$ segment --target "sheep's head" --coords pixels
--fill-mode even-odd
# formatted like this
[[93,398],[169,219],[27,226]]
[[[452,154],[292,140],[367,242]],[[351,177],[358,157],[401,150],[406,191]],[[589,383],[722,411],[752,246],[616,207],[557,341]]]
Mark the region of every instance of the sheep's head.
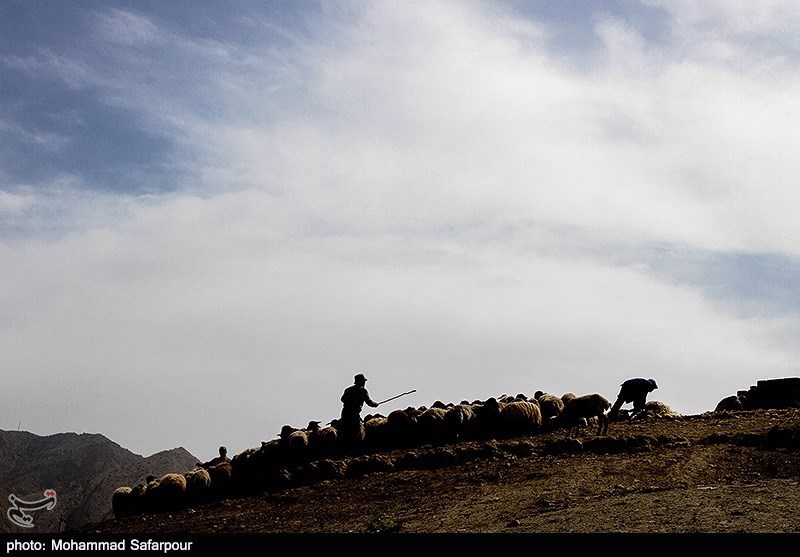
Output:
[[499,415],[500,409],[500,404],[496,398],[492,397],[483,402],[482,411],[484,415],[489,415],[494,416]]

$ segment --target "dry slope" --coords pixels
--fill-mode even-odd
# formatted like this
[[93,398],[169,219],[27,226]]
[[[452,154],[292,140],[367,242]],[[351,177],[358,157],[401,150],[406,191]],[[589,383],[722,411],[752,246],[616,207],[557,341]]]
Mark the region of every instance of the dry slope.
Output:
[[576,439],[565,438],[563,431],[509,439],[386,453],[395,463],[416,463],[403,469],[323,481],[250,497],[232,498],[178,512],[124,518],[85,526],[75,532],[100,533],[328,533],[363,532],[454,533],[458,532],[561,533],[661,532],[666,533],[800,532],[800,409],[715,413],[612,424],[607,437],[595,437],[592,431],[582,431]]

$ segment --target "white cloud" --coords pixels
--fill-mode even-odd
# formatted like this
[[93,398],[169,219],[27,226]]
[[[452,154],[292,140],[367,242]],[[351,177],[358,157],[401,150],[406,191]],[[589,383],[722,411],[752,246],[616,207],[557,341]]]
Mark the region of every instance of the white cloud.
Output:
[[16,122],[0,119],[0,130],[9,134],[26,143],[36,145],[41,147],[48,151],[58,151],[71,142],[72,138],[65,135],[53,132],[46,132],[28,129]]
[[[46,384],[61,393],[48,413],[25,414],[40,430],[68,428],[102,431],[141,453],[183,443],[202,458],[224,442],[234,452],[274,436],[282,424],[332,419],[339,411],[338,397],[357,371],[365,372],[377,399],[416,387],[402,405],[477,398],[508,392],[600,392],[613,399],[620,381],[639,374],[658,378],[658,397],[684,413],[711,410],[719,399],[766,376],[794,373],[796,322],[790,318],[743,318],[704,299],[698,290],[649,273],[646,267],[613,265],[604,250],[653,243],[709,250],[762,250],[798,256],[794,215],[798,208],[795,117],[798,79],[781,64],[763,66],[763,53],[732,66],[691,45],[650,44],[634,29],[608,16],[596,26],[604,51],[590,71],[578,73],[546,49],[544,26],[481,10],[476,4],[376,2],[353,18],[321,20],[281,50],[198,40],[159,28],[156,20],[114,9],[103,32],[114,68],[91,68],[102,97],[175,142],[177,156],[198,181],[182,185],[178,193],[136,198],[89,194],[78,182],[44,190],[31,204],[64,231],[43,241],[33,235],[0,244],[0,265],[16,272],[0,276],[0,347],[15,371],[9,392],[29,401]],[[0,398],[14,420],[24,405]],[[159,51],[157,58],[129,46],[145,44]],[[678,17],[676,35],[695,32]],[[92,403],[74,406],[88,392]]]
[[2,191],[0,191],[0,212],[13,211],[21,209],[30,205],[33,201],[32,196],[24,195]]
[[728,32],[743,34],[766,32],[774,33],[779,30],[795,29],[800,21],[800,7],[796,3],[783,0],[765,0],[758,2],[750,2],[746,0],[710,0],[703,2],[697,2],[690,0],[643,0],[644,4],[660,7],[675,17],[680,28],[688,26],[702,25]]
[[162,41],[163,34],[150,18],[120,9],[111,9],[98,15],[97,33],[105,40],[111,43],[131,46],[156,44]]

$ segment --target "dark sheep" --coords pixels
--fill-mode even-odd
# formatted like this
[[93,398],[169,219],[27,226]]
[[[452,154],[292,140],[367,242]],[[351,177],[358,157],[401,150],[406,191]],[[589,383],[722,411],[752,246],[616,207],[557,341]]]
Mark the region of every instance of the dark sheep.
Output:
[[611,404],[605,397],[596,393],[579,396],[570,400],[566,403],[562,412],[553,422],[571,427],[570,432],[579,427],[581,418],[588,420],[594,417],[598,418],[598,427],[597,434],[606,434],[608,429],[609,420],[605,412],[610,408]]
[[451,408],[445,413],[445,430],[447,437],[451,439],[470,438],[476,433],[478,424],[477,415],[473,406],[469,404],[462,403]]
[[389,413],[386,424],[386,432],[391,446],[400,447],[407,447],[413,444],[416,438],[417,418],[416,412],[412,407],[405,410],[395,410]]
[[383,449],[389,446],[390,440],[388,425],[388,418],[381,416],[374,416],[363,424],[365,434],[364,439],[364,443],[367,448],[371,450]]
[[295,463],[295,464],[304,462],[308,458],[309,446],[309,441],[308,432],[299,428],[291,433],[288,438],[288,451],[287,456],[290,462]]
[[208,471],[203,468],[197,468],[183,474],[186,480],[186,499],[193,501],[201,501],[209,497],[211,492],[211,477]]
[[337,446],[337,430],[332,426],[328,426],[309,433],[309,446],[312,454],[318,458],[323,458],[335,454]]
[[439,441],[444,439],[446,434],[445,423],[446,410],[435,405],[429,408],[417,418],[417,430],[419,439],[425,441]]
[[134,514],[132,502],[132,488],[125,486],[120,486],[112,493],[112,509],[115,517],[118,518]]
[[481,404],[474,407],[476,412],[479,432],[482,437],[492,437],[497,434],[500,429],[500,418],[501,408],[506,405],[491,397]]
[[542,422],[545,424],[549,424],[552,418],[558,416],[563,411],[564,403],[561,398],[551,394],[538,391],[534,396],[538,403],[542,414]]
[[150,483],[146,488],[144,496],[149,497],[151,503],[150,508],[155,511],[178,510],[184,505],[187,484],[186,479],[182,474],[172,473],[167,473],[158,480]]
[[337,430],[337,438],[340,450],[348,452],[360,449],[364,442],[366,433],[364,423],[360,419],[352,422],[335,419],[330,423]]
[[218,464],[210,467],[207,470],[211,479],[211,485],[212,493],[218,496],[222,496],[227,493],[231,483],[232,477],[232,466],[230,462],[222,462]]
[[721,399],[715,408],[713,412],[730,411],[740,411],[744,409],[742,402],[737,395],[733,395]]
[[499,417],[499,423],[500,431],[505,434],[532,433],[538,430],[542,424],[542,419],[541,412],[538,405],[534,403],[521,400],[517,400],[501,407]]

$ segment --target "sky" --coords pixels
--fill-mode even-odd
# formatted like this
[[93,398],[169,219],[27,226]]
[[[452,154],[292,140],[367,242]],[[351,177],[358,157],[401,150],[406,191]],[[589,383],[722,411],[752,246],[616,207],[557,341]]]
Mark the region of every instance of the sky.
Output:
[[417,389],[380,410],[522,393],[600,393],[612,400],[627,377],[654,377],[660,387],[649,396],[687,415],[713,410],[719,400],[764,379],[797,375],[800,350],[800,156],[800,3],[785,1],[708,0],[524,1],[110,1],[0,0],[0,367],[0,429],[21,429],[43,435],[67,431],[100,433],[140,455],[181,446],[206,461],[224,444],[232,455],[276,437],[281,427],[338,418],[341,392],[362,372],[375,401]]

